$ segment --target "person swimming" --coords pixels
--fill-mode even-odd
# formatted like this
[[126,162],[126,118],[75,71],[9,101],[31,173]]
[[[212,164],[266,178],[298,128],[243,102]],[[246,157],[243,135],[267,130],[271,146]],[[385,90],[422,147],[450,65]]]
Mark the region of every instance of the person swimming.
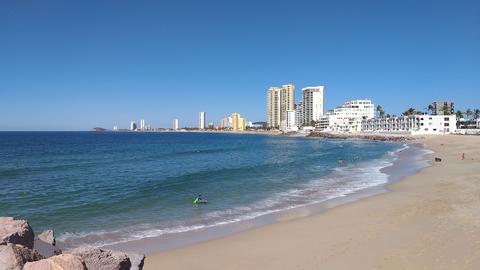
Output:
[[207,201],[204,196],[200,193],[198,195],[193,202],[194,204],[207,203]]

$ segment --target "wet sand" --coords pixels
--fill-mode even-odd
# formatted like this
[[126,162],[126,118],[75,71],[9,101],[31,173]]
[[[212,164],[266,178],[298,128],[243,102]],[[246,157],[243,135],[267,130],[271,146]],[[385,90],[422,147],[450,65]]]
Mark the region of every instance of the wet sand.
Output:
[[[437,162],[417,173],[389,186],[392,191],[339,206],[319,214],[299,218],[289,219],[261,227],[248,230],[218,239],[199,243],[176,249],[147,255],[145,269],[189,269],[196,268],[219,269],[480,269],[480,136],[459,136],[442,136],[428,137],[422,140],[435,153],[431,156],[442,157],[442,162]],[[461,160],[461,153],[465,153],[465,160]]]

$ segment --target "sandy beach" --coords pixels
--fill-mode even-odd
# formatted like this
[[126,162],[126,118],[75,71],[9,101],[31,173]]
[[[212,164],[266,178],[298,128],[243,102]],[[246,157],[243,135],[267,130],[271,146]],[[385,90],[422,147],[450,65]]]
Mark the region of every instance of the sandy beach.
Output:
[[[416,174],[389,186],[392,191],[336,207],[320,214],[276,223],[234,234],[229,236],[168,251],[147,255],[145,269],[313,269],[480,269],[480,137],[445,135],[422,139],[428,148],[435,152],[431,157],[442,157],[442,162],[436,162]],[[465,152],[465,160],[461,159],[461,154]]]

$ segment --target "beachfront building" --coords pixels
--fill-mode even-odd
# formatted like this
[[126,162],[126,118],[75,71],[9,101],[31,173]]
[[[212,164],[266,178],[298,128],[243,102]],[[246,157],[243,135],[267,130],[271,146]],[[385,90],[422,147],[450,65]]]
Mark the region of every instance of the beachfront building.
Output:
[[174,130],[178,130],[179,128],[179,121],[178,119],[174,119],[173,121],[172,128]]
[[233,125],[233,121],[231,116],[225,116],[227,117],[223,117],[220,122],[220,128],[223,129],[231,129]]
[[297,104],[295,104],[295,120],[297,127],[299,127],[303,126],[303,118],[304,120],[303,111],[303,103],[301,102]]
[[361,99],[357,100],[351,100],[346,102],[342,105],[334,109],[329,111],[322,117],[317,121],[315,126],[317,130],[322,130],[340,132],[354,132],[361,131],[362,121],[364,119],[370,119],[374,118],[374,104],[368,99]]
[[302,122],[304,126],[314,126],[315,122],[319,121],[324,114],[324,86],[316,86],[312,87],[306,87],[302,89],[302,110],[303,120]]
[[400,133],[409,133],[413,135],[422,134],[449,134],[455,132],[456,128],[456,115],[452,114],[453,115],[414,115],[394,117],[390,117],[370,119],[366,119],[362,121],[361,130],[365,132],[377,132]]
[[432,107],[433,107],[432,111],[432,115],[449,115],[454,114],[454,103],[449,101],[437,101],[432,103]]
[[232,130],[235,131],[241,131],[245,130],[246,126],[246,120],[238,113],[234,113],[231,115],[232,121]]
[[284,129],[285,129],[286,125],[286,112],[289,111],[294,110],[295,102],[295,86],[292,84],[284,84],[286,85],[282,85],[281,98],[281,106],[280,110],[281,112],[280,127]]
[[290,132],[293,131],[298,131],[298,126],[296,122],[296,111],[294,110],[287,110],[286,113],[285,127],[284,131]]
[[145,121],[146,120],[142,119],[140,121],[140,130],[145,130]]
[[267,95],[267,124],[268,128],[281,129],[285,127],[285,114],[287,110],[294,110],[295,94],[295,86],[292,84],[284,84],[281,88],[277,87],[269,87]]
[[206,123],[205,112],[200,112],[199,115],[199,128],[200,130],[204,130],[206,125]]
[[135,121],[131,121],[130,124],[130,130],[134,131],[135,130],[137,129],[137,125],[136,125]]
[[279,128],[280,126],[280,95],[281,89],[277,87],[271,87],[268,89],[267,104],[267,124],[268,128]]

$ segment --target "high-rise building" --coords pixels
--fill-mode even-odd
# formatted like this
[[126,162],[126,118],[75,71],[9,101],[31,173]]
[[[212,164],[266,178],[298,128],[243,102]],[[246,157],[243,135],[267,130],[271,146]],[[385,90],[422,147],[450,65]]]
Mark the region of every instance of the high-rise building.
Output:
[[206,124],[205,113],[206,112],[200,112],[199,115],[199,129],[203,130],[204,129],[205,129]]
[[142,119],[140,121],[140,129],[143,130],[145,129],[145,121],[146,120]]
[[296,111],[294,110],[288,110],[286,112],[285,129],[282,130],[289,131],[298,131],[298,126],[296,122]]
[[294,110],[295,102],[295,86],[292,84],[284,84],[286,85],[282,85],[281,96],[281,105],[280,112],[281,110],[280,121],[280,125],[283,130],[286,126],[286,112],[289,111]]
[[314,120],[316,122],[320,120],[324,113],[324,86],[317,86],[313,87],[306,87],[302,89],[303,118],[303,125],[306,126],[313,125]]
[[131,121],[130,124],[130,130],[132,130],[132,131],[137,129],[137,126],[135,122],[133,121]]
[[303,103],[301,102],[297,104],[295,104],[295,116],[296,120],[295,121],[298,127],[299,127],[303,126],[303,122],[304,118],[303,113]]
[[234,113],[231,115],[232,121],[232,127],[233,131],[241,131],[245,130],[246,125],[246,121],[244,118],[243,119],[239,113]]
[[454,114],[454,103],[449,101],[437,101],[432,103],[433,108],[432,111],[432,115],[450,115]]
[[283,88],[275,87],[269,87],[267,95],[267,124],[269,128],[280,128],[285,127],[286,114],[285,116],[286,110],[294,110],[295,100],[295,86],[292,84],[286,84],[281,87]]
[[267,127],[270,128],[279,128],[280,126],[280,117],[281,111],[280,113],[281,95],[281,89],[277,87],[271,87],[268,89],[267,100]]
[[222,117],[220,124],[220,128],[223,129],[231,129],[232,127],[232,118],[231,116],[227,116],[223,118]]
[[172,126],[173,130],[178,130],[179,126],[179,120],[178,119],[174,119],[173,121],[173,125]]

